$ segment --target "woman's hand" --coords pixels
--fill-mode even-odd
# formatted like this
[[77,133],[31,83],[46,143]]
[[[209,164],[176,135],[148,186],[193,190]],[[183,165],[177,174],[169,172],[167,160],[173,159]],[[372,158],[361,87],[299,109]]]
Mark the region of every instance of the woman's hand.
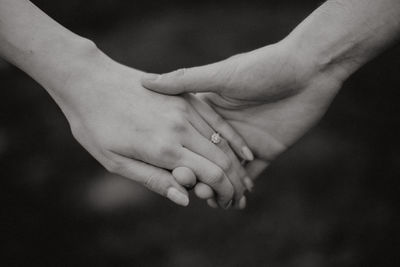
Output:
[[247,175],[226,141],[222,140],[219,144],[213,144],[209,139],[215,130],[223,132],[234,141],[238,150],[246,145],[239,136],[225,127],[213,130],[209,125],[183,97],[162,95],[143,88],[140,83],[142,73],[117,63],[113,61],[99,51],[96,60],[81,66],[78,74],[74,73],[65,82],[61,91],[59,88],[49,90],[65,114],[71,126],[74,137],[108,170],[134,180],[182,205],[188,205],[187,191],[176,182],[168,171],[180,167],[185,167],[193,171],[198,180],[210,186],[216,192],[219,206],[228,208],[233,198],[237,204],[243,196],[245,186],[241,179]]
[[[0,55],[32,77],[46,89],[62,109],[71,125],[74,135],[82,145],[108,169],[140,182],[157,192],[168,197],[181,205],[188,205],[187,191],[177,184],[173,177],[166,169],[171,170],[177,167],[189,167],[194,171],[198,179],[211,185],[218,194],[220,206],[227,206],[233,194],[235,185],[235,199],[239,200],[244,189],[237,168],[222,151],[224,142],[216,146],[209,142],[209,136],[199,134],[208,130],[206,123],[201,118],[182,98],[162,96],[143,89],[138,81],[140,73],[114,62],[106,56],[90,41],[71,32],[57,23],[30,2],[25,0],[18,1],[6,0],[0,3],[0,16],[2,20],[0,27]],[[245,144],[239,140],[236,144]]]
[[[233,164],[236,174],[242,177],[242,181],[247,190],[251,192],[254,186],[251,178],[247,174],[240,161],[231,148],[232,147],[237,151],[239,155],[242,155],[242,159],[249,161],[253,161],[254,157],[247,145],[243,147],[244,143],[243,138],[218,114],[207,104],[199,99],[190,94],[185,94],[184,97],[201,116],[211,126],[199,127],[199,129],[204,136],[211,136],[215,130],[216,131],[222,134],[221,141],[217,144],[221,149],[230,159]],[[195,176],[189,168],[180,168],[178,169],[174,169],[173,174],[176,180],[182,185],[188,185],[185,187],[194,188],[195,193],[199,198],[208,200],[209,204],[212,203],[211,207],[219,207],[215,201],[215,195],[211,188],[201,182],[196,184]],[[246,197],[242,196],[241,198],[236,198],[234,204],[235,208],[244,209],[246,205]]]

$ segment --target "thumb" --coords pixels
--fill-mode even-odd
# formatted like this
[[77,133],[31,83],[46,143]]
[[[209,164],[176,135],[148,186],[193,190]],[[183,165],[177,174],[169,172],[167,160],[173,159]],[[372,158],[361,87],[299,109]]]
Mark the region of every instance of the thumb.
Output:
[[226,81],[228,81],[230,73],[226,66],[225,61],[219,62],[199,67],[195,67],[186,69],[181,69],[168,73],[159,75],[155,74],[145,74],[142,78],[142,85],[148,89],[161,93],[168,94],[179,94],[193,92],[213,92],[217,93],[223,90],[223,86],[226,86]]

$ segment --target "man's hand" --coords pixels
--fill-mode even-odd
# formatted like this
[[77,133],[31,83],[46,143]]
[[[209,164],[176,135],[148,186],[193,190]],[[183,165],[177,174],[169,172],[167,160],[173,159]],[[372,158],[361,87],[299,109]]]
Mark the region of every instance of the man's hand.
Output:
[[226,119],[238,130],[261,159],[270,161],[301,137],[324,113],[343,82],[355,71],[389,45],[400,36],[400,2],[396,0],[331,0],[324,3],[302,22],[281,42],[207,66],[180,70],[169,74],[148,76],[143,81],[144,86],[155,91],[170,94],[177,94],[185,92],[213,92],[202,96]]
[[[325,75],[314,71],[313,66],[307,66],[308,61],[293,54],[289,46],[283,42],[248,53],[239,55],[220,62],[205,66],[182,70],[163,75],[149,75],[142,80],[144,86],[149,89],[168,94],[178,94],[186,92],[213,92],[199,94],[226,120],[244,137],[257,158],[269,162],[284,151],[298,139],[321,118],[341,85],[341,81],[332,76]],[[267,166],[255,161],[250,167],[257,163],[258,168]],[[259,174],[260,170],[255,171],[249,170],[250,173]]]

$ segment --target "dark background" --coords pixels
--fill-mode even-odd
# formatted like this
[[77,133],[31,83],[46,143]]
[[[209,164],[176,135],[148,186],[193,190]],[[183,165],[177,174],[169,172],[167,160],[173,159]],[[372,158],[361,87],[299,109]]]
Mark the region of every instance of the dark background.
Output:
[[[107,173],[73,139],[66,121],[59,109],[43,89],[29,77],[4,62],[0,62],[1,96],[0,115],[0,240],[3,246],[0,266],[229,266],[294,266],[298,267],[329,266],[399,266],[399,236],[400,112],[400,48],[398,44],[367,65],[348,80],[321,123],[279,159],[257,180],[255,193],[251,194],[245,212],[214,210],[192,197],[190,208],[181,208],[127,180]],[[99,47],[113,58],[130,66],[147,71],[159,72],[208,63],[278,41],[323,1],[160,1],[84,0],[62,1],[36,0],[36,4],[68,28],[95,41]]]

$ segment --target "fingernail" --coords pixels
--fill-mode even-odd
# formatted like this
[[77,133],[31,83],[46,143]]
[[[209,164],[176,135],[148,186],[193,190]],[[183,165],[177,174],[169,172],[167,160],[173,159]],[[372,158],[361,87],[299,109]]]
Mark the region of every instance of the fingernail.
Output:
[[208,199],[207,202],[208,205],[213,208],[218,208],[218,204],[217,203],[214,199],[210,198],[212,199]]
[[143,76],[143,80],[152,81],[154,81],[158,79],[161,75],[157,74],[146,74]]
[[243,210],[246,206],[247,200],[245,196],[244,196],[240,199],[239,204],[239,209]]
[[250,161],[254,160],[254,156],[250,149],[248,148],[250,147],[245,146],[243,147],[242,148],[242,152],[246,159]]
[[169,187],[167,194],[167,198],[174,202],[175,203],[182,206],[187,206],[189,203],[189,199],[186,195],[179,191],[175,188],[171,187],[170,189]]
[[253,190],[254,184],[252,180],[248,177],[245,177],[243,180],[243,182],[246,188],[249,192],[252,192]]
[[232,206],[233,200],[230,200],[224,207],[224,209],[228,209]]

